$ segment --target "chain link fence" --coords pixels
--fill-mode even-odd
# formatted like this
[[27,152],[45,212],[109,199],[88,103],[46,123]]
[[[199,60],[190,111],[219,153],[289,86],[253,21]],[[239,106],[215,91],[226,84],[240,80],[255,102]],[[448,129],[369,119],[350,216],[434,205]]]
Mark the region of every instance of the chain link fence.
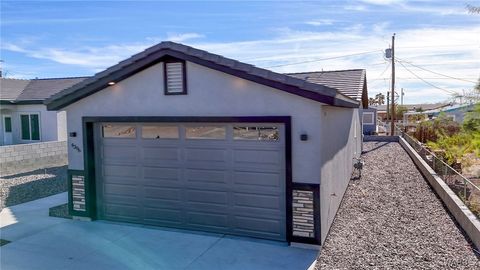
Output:
[[480,187],[462,175],[456,170],[446,163],[443,160],[427,149],[418,141],[402,131],[399,127],[395,127],[396,135],[403,137],[422,158],[452,190],[479,219],[480,217]]

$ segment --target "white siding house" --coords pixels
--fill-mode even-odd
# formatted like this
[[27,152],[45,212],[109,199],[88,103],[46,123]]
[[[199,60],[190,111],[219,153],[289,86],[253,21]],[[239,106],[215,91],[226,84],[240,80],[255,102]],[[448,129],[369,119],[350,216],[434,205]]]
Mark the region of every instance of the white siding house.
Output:
[[43,101],[52,95],[83,80],[84,78],[39,79],[31,80],[24,80],[4,78],[0,78],[0,145],[20,144],[51,141],[62,141],[66,140],[66,129],[65,112],[58,111],[48,111]]
[[[358,112],[363,99],[345,95],[335,88],[286,75],[276,73],[172,42],[163,42],[51,97],[45,102],[50,110],[66,110],[68,128],[69,180],[73,189],[69,191],[69,210],[74,216],[206,231],[284,241],[321,244],[326,236],[350,178],[354,160],[361,152],[361,125]],[[363,96],[365,76],[363,72],[351,80],[361,81],[361,87],[355,90]]]

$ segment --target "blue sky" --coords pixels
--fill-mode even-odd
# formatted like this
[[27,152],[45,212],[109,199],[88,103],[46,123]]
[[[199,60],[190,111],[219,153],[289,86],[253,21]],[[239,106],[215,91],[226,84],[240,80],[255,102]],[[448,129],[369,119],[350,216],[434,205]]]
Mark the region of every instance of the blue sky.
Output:
[[72,1],[4,1],[0,2],[1,12],[1,26],[0,59],[4,61],[2,67],[7,77],[19,78],[81,76],[92,75],[146,48],[164,40],[176,41],[279,72],[290,72],[366,68],[370,96],[389,90],[390,78],[390,67],[382,52],[390,46],[392,33],[396,32],[396,55],[403,65],[397,64],[397,89],[405,88],[405,103],[444,101],[454,92],[460,93],[471,90],[480,75],[480,15],[469,14],[465,8],[466,4],[480,5],[479,1],[390,0],[336,1]]

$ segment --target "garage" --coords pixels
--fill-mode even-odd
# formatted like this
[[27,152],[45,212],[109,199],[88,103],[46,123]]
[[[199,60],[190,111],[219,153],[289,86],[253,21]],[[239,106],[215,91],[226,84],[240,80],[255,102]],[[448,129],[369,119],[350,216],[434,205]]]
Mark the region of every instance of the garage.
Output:
[[286,212],[285,125],[280,123],[174,123],[105,122],[94,124],[97,214],[99,219],[170,227],[286,241]]

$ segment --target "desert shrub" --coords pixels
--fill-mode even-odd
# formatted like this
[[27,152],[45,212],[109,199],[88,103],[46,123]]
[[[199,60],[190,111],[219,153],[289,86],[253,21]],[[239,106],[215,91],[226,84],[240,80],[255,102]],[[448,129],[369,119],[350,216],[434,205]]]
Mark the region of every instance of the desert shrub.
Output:
[[456,122],[442,114],[432,121],[424,121],[419,124],[416,129],[415,133],[413,134],[416,139],[423,143],[429,142],[435,142],[442,136],[451,136],[458,133],[461,129],[460,125]]
[[451,165],[461,160],[464,155],[468,153],[475,153],[476,155],[480,155],[479,148],[476,146],[480,145],[480,134],[466,133],[462,132],[450,136],[444,135],[439,135],[435,142],[431,141],[427,142],[427,146],[435,150],[443,150],[444,154],[445,162]]

